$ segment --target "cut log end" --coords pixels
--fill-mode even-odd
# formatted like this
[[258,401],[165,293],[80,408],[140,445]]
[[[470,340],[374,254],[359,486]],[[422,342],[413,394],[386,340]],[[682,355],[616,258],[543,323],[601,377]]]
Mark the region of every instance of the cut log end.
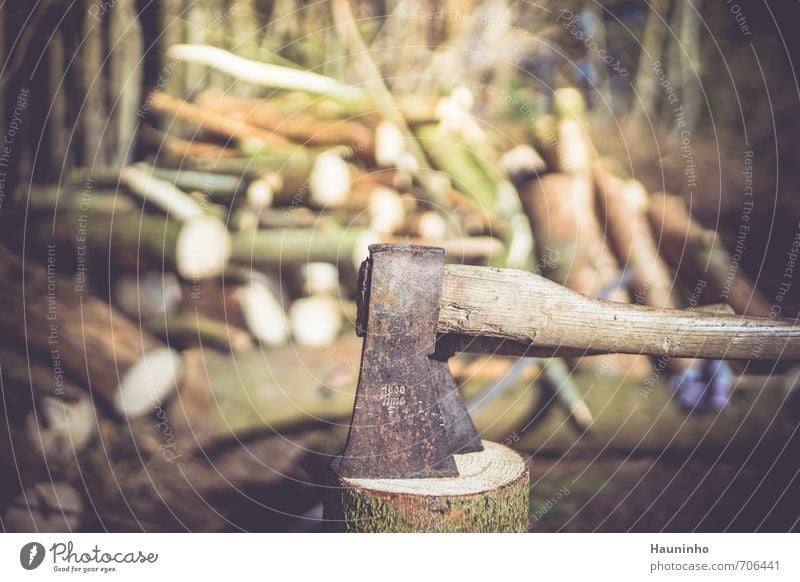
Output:
[[255,210],[271,207],[274,201],[275,180],[270,177],[263,177],[252,181],[247,188],[246,194],[248,205]]
[[177,240],[176,257],[177,268],[180,275],[187,279],[214,277],[222,273],[230,257],[231,251],[231,244],[228,232],[223,222],[216,217],[201,217],[188,222],[181,230]]
[[341,458],[334,459],[331,466],[334,484],[326,502],[325,512],[332,529],[354,532],[524,532],[528,530],[529,476],[525,462],[519,454],[500,444],[484,441],[484,451],[455,456],[459,472],[459,477],[422,479],[349,479],[341,477],[337,473]]
[[406,144],[405,137],[400,129],[393,122],[386,120],[382,120],[377,126],[375,132],[375,161],[379,166],[390,167],[397,165],[401,157],[406,152]]
[[236,296],[241,308],[247,328],[256,339],[265,346],[279,346],[285,344],[289,335],[289,329],[285,313],[280,301],[272,291],[267,283],[255,279],[236,291]]
[[130,368],[122,379],[114,400],[115,411],[124,416],[133,417],[141,416],[159,407],[161,403],[175,388],[181,381],[184,368],[181,356],[170,348],[160,348],[145,354],[141,360]]
[[296,300],[289,309],[289,319],[293,338],[300,345],[312,347],[323,347],[329,345],[337,338],[343,327],[343,318],[342,309],[337,299],[328,295],[321,294]]
[[350,193],[352,180],[348,164],[341,156],[334,152],[325,152],[316,158],[310,178],[310,198],[314,205],[324,208],[341,206],[347,199]]
[[55,397],[48,396],[39,401],[42,414],[40,418],[30,412],[26,419],[27,427],[31,442],[40,447],[43,457],[53,462],[67,462],[74,459],[76,455],[85,449],[95,434],[97,423],[94,406],[87,396],[71,402]]
[[372,192],[370,196],[368,213],[370,218],[370,228],[375,231],[382,234],[392,234],[400,230],[406,220],[405,204],[399,193],[395,190],[381,186],[377,186]]

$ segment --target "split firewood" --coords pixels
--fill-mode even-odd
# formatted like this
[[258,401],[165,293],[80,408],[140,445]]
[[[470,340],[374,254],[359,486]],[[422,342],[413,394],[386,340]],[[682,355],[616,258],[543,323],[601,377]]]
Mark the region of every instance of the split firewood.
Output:
[[[248,157],[234,150],[234,157],[208,156],[187,157],[178,159],[170,158],[156,158],[152,156],[148,159],[153,165],[171,168],[237,176],[251,181],[259,178],[266,174],[279,174],[286,171],[286,165],[296,161],[307,167],[313,160],[314,152],[304,148],[298,147],[291,151],[279,150],[262,151]],[[303,180],[307,177],[308,171],[306,171]]]
[[447,188],[446,195],[449,204],[447,208],[461,217],[461,223],[466,234],[473,235],[485,234],[499,238],[507,238],[508,225],[499,219],[493,210],[481,207],[477,202],[452,188]]
[[347,120],[326,120],[302,111],[286,111],[273,101],[257,99],[244,99],[233,97],[222,92],[210,90],[200,94],[196,102],[214,111],[276,133],[303,145],[330,147],[340,145],[350,146],[361,157],[371,158],[374,147],[374,134],[367,126],[357,121]]
[[575,176],[587,176],[591,175],[592,164],[595,154],[588,134],[586,108],[582,95],[576,88],[562,88],[554,92],[553,101],[557,116],[557,144],[558,165],[557,170]]
[[[295,208],[265,208],[259,209],[245,208],[235,211],[229,223],[233,230],[245,232],[252,232],[260,228],[269,229],[300,228],[317,228],[326,229],[336,227],[343,223],[338,219],[345,218],[336,212],[329,210],[323,212],[300,206]],[[366,222],[358,222],[358,226],[368,226]],[[350,223],[353,217],[349,216],[346,223]]]
[[[618,264],[606,243],[596,215],[591,181],[589,176],[573,176],[557,173],[549,173],[519,186],[520,199],[528,214],[536,240],[543,274],[573,290],[588,296],[596,297],[602,293],[610,300],[628,303],[631,299],[621,283],[621,274]],[[612,355],[592,360],[582,360],[587,367],[595,362],[605,370],[610,368],[603,363],[612,362],[615,373],[623,375],[630,374],[645,377],[650,373],[650,366],[645,358],[636,356]]]
[[626,180],[616,177],[605,167],[599,164],[594,167],[594,179],[600,210],[607,226],[607,233],[620,263],[628,266],[632,273],[630,289],[636,301],[653,307],[679,308],[674,296],[674,278],[669,267],[661,257],[647,217],[648,195],[641,183],[635,180]]
[[771,311],[770,305],[741,268],[736,268],[716,232],[705,228],[692,218],[683,200],[679,197],[661,193],[652,195],[648,207],[648,212],[660,252],[680,275],[693,294],[701,297],[692,297],[692,303],[729,303],[738,314],[768,317]]
[[77,293],[73,281],[54,275],[54,261],[48,261],[48,268],[36,265],[29,261],[25,264],[5,248],[0,248],[4,271],[0,290],[6,299],[7,308],[0,315],[0,321],[9,334],[25,342],[32,350],[50,358],[82,384],[90,388],[92,394],[111,404],[120,415],[137,416],[152,410],[152,402],[166,398],[181,378],[182,366],[181,356],[142,331],[124,316],[99,299]]
[[222,281],[205,281],[193,284],[184,294],[183,311],[188,311],[236,328],[247,330],[257,341],[267,346],[279,346],[285,344],[289,335],[289,328],[278,286],[270,281],[265,275],[249,272],[239,277],[231,277]]
[[[84,182],[99,186],[113,185],[116,180],[144,202],[148,202],[163,210],[168,216],[186,224],[186,229],[176,242],[179,251],[192,255],[192,261],[197,263],[197,272],[187,275],[202,277],[216,274],[221,265],[226,264],[229,257],[230,249],[227,230],[221,219],[212,212],[209,203],[200,196],[200,201],[182,191],[169,182],[155,177],[150,170],[139,166],[126,166],[121,169],[115,179],[115,171],[102,169],[90,172],[76,172],[75,176]],[[191,246],[197,242],[192,239],[186,240],[187,233],[202,234],[208,237],[203,248]],[[181,272],[182,276],[187,276],[186,272]]]
[[559,155],[560,145],[558,139],[558,130],[556,117],[552,114],[541,115],[534,119],[531,128],[531,136],[535,149],[545,161],[548,170],[553,171],[560,171],[561,164]]
[[148,98],[146,102],[151,112],[165,116],[170,116],[187,122],[214,134],[234,142],[246,153],[254,154],[260,151],[273,149],[291,151],[296,150],[299,146],[294,145],[283,137],[252,125],[209,110],[205,107],[187,102],[181,99],[167,95],[162,92],[153,92]]
[[[620,263],[627,265],[632,277],[628,288],[635,302],[658,308],[681,308],[675,292],[675,279],[669,267],[661,257],[647,217],[648,195],[641,183],[635,180],[624,180],[613,175],[605,166],[599,164],[594,167],[594,177],[599,204],[607,226],[607,232]],[[669,368],[676,373],[683,371],[695,363],[692,359],[670,358]]]
[[315,205],[322,208],[340,206],[345,202],[350,192],[352,177],[349,166],[336,151],[328,151],[316,156],[309,178],[310,201]]
[[246,192],[246,198],[249,209],[259,213],[270,207],[274,202],[276,198],[276,192],[280,192],[285,188],[285,183],[283,179],[279,174],[269,172],[256,178],[248,186]]
[[[594,212],[595,206],[590,182],[559,173],[551,173],[529,181],[520,187],[520,197],[530,219],[540,254],[549,258],[544,267],[545,274],[562,284],[585,295],[594,296],[605,286],[619,277],[619,268],[604,240],[603,234]],[[626,294],[620,291],[612,294],[609,299],[626,302]]]

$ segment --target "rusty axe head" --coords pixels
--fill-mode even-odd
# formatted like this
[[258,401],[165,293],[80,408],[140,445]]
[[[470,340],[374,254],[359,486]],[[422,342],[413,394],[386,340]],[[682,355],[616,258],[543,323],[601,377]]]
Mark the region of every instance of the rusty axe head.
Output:
[[455,476],[457,472],[453,454],[481,450],[480,442],[448,368],[447,361],[452,349],[526,355],[583,355],[601,353],[634,353],[660,356],[741,359],[800,359],[800,328],[795,321],[630,305],[588,298],[529,272],[455,265],[445,269],[443,248],[385,244],[370,246],[370,257],[361,265],[358,332],[364,338],[360,374],[349,438],[339,471],[343,477],[392,478]]
[[339,471],[342,476],[356,478],[403,478],[450,477],[458,474],[453,454],[482,450],[480,441],[447,365],[450,352],[437,339],[436,331],[444,267],[444,250],[439,248],[389,244],[369,246],[370,256],[362,265],[359,280],[357,332],[364,338],[359,378],[349,436]]

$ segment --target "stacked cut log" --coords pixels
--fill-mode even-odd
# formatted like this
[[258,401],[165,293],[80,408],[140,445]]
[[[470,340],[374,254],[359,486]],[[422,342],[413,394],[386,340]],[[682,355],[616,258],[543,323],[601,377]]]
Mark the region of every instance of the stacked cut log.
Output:
[[[230,473],[251,447],[264,464],[273,462],[265,451],[277,452],[276,433],[291,433],[303,441],[322,429],[327,454],[338,453],[352,409],[360,343],[354,334],[356,274],[371,242],[400,242],[444,246],[451,261],[485,264],[506,255],[501,220],[442,178],[438,205],[411,169],[418,166],[378,129],[385,120],[378,114],[342,115],[354,107],[301,109],[283,94],[257,99],[194,87],[190,95],[169,94],[161,87],[132,110],[131,90],[139,78],[120,75],[139,49],[139,26],[127,30],[132,42],[114,50],[112,131],[102,136],[93,111],[80,121],[87,131],[85,165],[67,172],[59,185],[19,188],[20,205],[3,214],[2,262],[6,270],[0,290],[7,306],[0,318],[13,343],[0,349],[0,370],[9,393],[11,451],[30,451],[19,478],[2,490],[0,515],[12,528],[49,530],[105,527],[104,515],[90,516],[86,507],[106,509],[135,494],[131,515],[112,515],[109,527],[220,529],[228,526],[203,499],[223,495],[226,480],[245,488],[266,485],[249,475],[216,475],[207,453],[215,450],[215,463]],[[300,77],[300,91],[334,87],[338,104],[351,90],[317,76]],[[200,68],[215,65],[219,52],[182,53],[177,47],[176,59],[203,57]],[[132,115],[144,118],[137,128],[145,157],[134,159]],[[192,71],[180,69],[165,87],[176,92]],[[131,2],[120,2],[121,14],[105,15],[117,29]],[[275,70],[256,67],[254,78],[260,83]],[[156,517],[166,501],[170,518]],[[137,523],[141,512],[158,523]],[[177,8],[169,4],[162,16],[173,17]],[[242,71],[223,67],[217,77]],[[61,510],[61,520],[44,518]]]
[[[530,179],[520,187],[520,196],[531,222],[542,257],[550,257],[543,270],[549,277],[582,294],[622,302],[630,302],[631,298],[623,281],[621,265],[629,264],[625,256],[619,262],[608,243],[606,228],[598,215],[592,171],[592,163],[595,153],[588,136],[587,122],[582,98],[576,90],[562,89],[555,92],[554,100],[558,113],[554,134],[556,140],[550,158],[555,170]],[[646,358],[624,355],[583,358],[580,365],[604,372],[613,371],[618,375],[645,378],[650,374],[650,366]]]

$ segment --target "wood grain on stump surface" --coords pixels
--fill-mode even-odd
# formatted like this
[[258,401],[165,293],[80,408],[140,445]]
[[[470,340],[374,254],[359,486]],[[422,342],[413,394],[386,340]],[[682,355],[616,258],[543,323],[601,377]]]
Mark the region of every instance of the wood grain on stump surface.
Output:
[[336,481],[326,502],[326,515],[335,529],[359,532],[512,532],[528,531],[529,475],[524,461],[518,453],[500,444],[484,441],[484,451],[455,456],[460,476],[449,478],[402,479],[350,479],[337,476],[340,458],[333,459],[331,467]]

